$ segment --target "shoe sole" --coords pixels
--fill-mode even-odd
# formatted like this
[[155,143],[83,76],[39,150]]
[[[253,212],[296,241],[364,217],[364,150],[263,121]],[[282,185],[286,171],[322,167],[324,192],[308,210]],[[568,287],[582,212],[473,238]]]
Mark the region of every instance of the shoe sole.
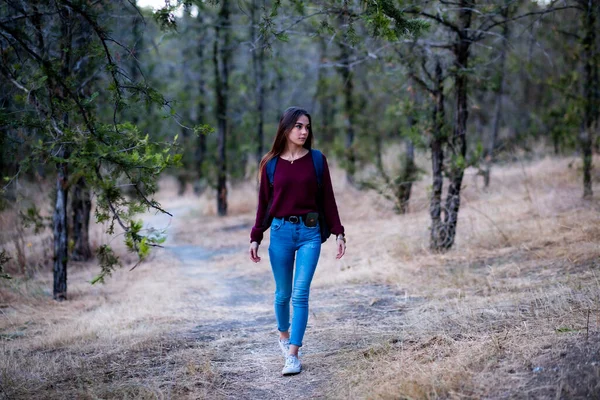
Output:
[[285,376],[296,375],[300,373],[302,371],[300,370],[296,371],[290,371],[282,372],[282,375]]

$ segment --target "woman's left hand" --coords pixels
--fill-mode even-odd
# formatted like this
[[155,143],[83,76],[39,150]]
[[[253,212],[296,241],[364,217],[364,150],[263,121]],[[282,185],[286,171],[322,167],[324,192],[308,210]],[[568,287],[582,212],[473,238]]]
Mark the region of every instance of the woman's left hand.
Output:
[[340,238],[337,238],[336,240],[338,251],[336,257],[336,259],[341,259],[345,253],[346,249],[346,244],[344,240]]

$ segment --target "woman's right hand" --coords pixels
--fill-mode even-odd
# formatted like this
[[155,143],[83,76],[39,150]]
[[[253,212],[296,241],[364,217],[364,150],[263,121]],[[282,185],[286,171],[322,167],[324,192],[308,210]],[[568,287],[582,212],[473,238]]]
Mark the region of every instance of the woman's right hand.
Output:
[[256,241],[252,241],[254,242],[251,242],[249,252],[250,250],[250,257],[253,262],[257,263],[262,260],[261,259],[258,255],[258,251],[259,245]]

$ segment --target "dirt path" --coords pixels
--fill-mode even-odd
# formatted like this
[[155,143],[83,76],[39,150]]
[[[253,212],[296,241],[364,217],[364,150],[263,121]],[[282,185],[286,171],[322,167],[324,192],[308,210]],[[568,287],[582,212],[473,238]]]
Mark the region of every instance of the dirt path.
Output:
[[[0,359],[0,399],[129,398],[146,399],[283,399],[346,398],[364,397],[364,393],[353,396],[351,371],[355,361],[368,359],[400,345],[406,325],[404,311],[422,300],[406,296],[404,289],[379,284],[313,284],[310,297],[310,314],[302,351],[303,373],[290,377],[280,376],[284,361],[279,349],[273,305],[274,285],[265,244],[261,250],[263,260],[258,266],[251,263],[246,254],[248,222],[242,218],[212,219],[195,216],[190,202],[169,208],[177,216],[171,220],[163,215],[147,216],[144,223],[157,228],[167,227],[168,239],[164,248],[154,252],[152,258],[131,273],[122,269],[105,287],[90,287],[88,280],[93,272],[80,271],[71,276],[73,299],[61,305],[39,299],[40,311],[16,308],[8,310],[1,338],[5,338]],[[324,261],[317,269],[328,266]]]
[[[311,290],[310,316],[302,355],[303,373],[292,377],[283,377],[280,373],[284,360],[279,351],[272,302],[274,283],[270,273],[240,274],[238,268],[222,268],[222,260],[231,254],[246,251],[245,247],[229,247],[214,249],[180,243],[175,225],[172,230],[174,239],[165,248],[180,261],[181,278],[191,282],[184,295],[189,300],[189,315],[197,321],[197,325],[179,333],[176,340],[188,348],[201,348],[204,354],[210,354],[210,370],[216,377],[212,391],[214,397],[260,399],[311,398],[335,397],[342,394],[333,392],[339,380],[336,374],[345,360],[368,356],[370,351],[383,344],[392,345],[397,342],[398,330],[402,325],[402,313],[415,299],[405,297],[405,292],[383,285],[349,285],[332,288],[315,288]],[[192,282],[200,280],[209,290],[195,290]],[[268,263],[268,258],[263,256],[263,263]],[[219,266],[215,266],[215,260],[220,260]]]

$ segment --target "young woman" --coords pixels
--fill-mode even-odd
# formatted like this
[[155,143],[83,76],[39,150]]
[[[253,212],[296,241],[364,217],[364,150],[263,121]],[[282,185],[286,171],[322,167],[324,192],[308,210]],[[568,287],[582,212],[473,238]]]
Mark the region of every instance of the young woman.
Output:
[[[285,358],[285,365],[282,371],[283,375],[297,374],[302,370],[298,356],[308,319],[308,301],[310,285],[318,262],[322,243],[320,227],[315,213],[323,212],[329,230],[336,236],[338,260],[344,255],[346,248],[344,229],[340,222],[326,159],[320,153],[311,151],[313,135],[310,116],[306,110],[296,107],[290,107],[282,115],[272,148],[262,159],[260,165],[260,180],[259,201],[255,224],[251,232],[250,257],[253,262],[260,262],[258,251],[265,230],[271,228],[269,255],[276,286],[274,305],[279,334],[279,345]],[[322,177],[318,177],[313,155],[322,157]],[[271,186],[267,171],[268,165],[275,165]],[[293,306],[293,315],[290,334],[290,298]]]

